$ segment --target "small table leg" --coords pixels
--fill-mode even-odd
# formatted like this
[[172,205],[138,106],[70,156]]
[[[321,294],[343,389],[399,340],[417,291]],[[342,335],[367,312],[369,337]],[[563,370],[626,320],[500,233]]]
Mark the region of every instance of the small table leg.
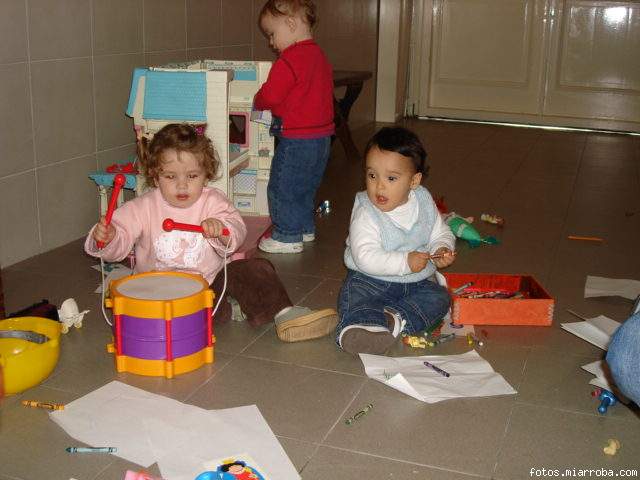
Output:
[[352,138],[348,122],[348,118],[352,107],[359,95],[363,87],[363,82],[348,84],[345,94],[342,99],[338,100],[334,98],[335,120],[336,135],[340,140],[344,148],[348,158],[355,160],[360,158],[360,154]]

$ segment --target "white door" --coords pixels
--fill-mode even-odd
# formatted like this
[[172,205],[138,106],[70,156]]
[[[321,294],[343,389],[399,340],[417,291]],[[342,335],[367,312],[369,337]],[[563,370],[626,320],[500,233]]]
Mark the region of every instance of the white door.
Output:
[[422,22],[418,30],[422,42],[414,42],[419,48],[419,82],[409,98],[417,98],[418,115],[485,120],[491,120],[640,131],[640,2],[623,2],[575,0],[422,0]]

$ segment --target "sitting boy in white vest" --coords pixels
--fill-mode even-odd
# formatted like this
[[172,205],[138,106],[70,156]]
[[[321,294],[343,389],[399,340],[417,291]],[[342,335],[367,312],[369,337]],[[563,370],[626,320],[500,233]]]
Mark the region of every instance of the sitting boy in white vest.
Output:
[[344,257],[348,272],[339,295],[338,308],[340,319],[337,329],[337,343],[344,350],[354,354],[363,353],[382,354],[397,340],[401,333],[412,335],[431,328],[443,319],[450,307],[450,297],[447,290],[431,279],[438,268],[448,267],[454,260],[455,238],[449,227],[444,223],[430,194],[420,183],[427,170],[425,149],[414,133],[402,127],[384,127],[372,137],[365,150],[366,171],[366,190],[356,195]]

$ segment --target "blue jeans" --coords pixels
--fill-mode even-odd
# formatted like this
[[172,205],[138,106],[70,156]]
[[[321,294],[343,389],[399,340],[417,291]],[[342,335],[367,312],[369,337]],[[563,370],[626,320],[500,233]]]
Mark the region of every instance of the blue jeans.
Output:
[[612,374],[614,381],[623,394],[624,394],[640,406],[640,311],[627,319],[618,329],[614,334],[608,348],[606,359]]
[[272,238],[278,241],[287,243],[302,242],[302,234],[315,234],[315,195],[322,180],[329,156],[330,150],[330,137],[326,137],[314,139],[293,139],[281,137],[273,158],[267,192],[269,207],[269,211],[273,225]]
[[403,332],[412,335],[427,329],[441,321],[448,311],[450,304],[450,297],[447,290],[438,284],[427,279],[412,283],[401,283],[381,281],[360,272],[349,270],[340,292],[338,302],[338,309],[340,321],[337,327],[337,339],[343,329],[349,325],[378,326],[389,327],[384,312],[385,308],[400,314],[406,322]]

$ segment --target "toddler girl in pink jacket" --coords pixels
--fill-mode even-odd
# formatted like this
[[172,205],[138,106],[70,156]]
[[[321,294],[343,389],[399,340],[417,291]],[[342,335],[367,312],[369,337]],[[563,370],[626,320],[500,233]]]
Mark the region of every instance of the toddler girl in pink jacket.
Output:
[[[176,271],[200,274],[211,284],[216,295],[220,295],[224,281],[224,258],[241,246],[247,233],[245,225],[239,213],[222,191],[205,185],[216,176],[219,163],[211,141],[204,134],[204,126],[195,127],[188,124],[169,124],[156,133],[148,146],[142,145],[144,173],[148,184],[155,187],[148,192],[125,203],[114,211],[111,223],[107,225],[104,216],[90,231],[85,242],[85,252],[110,262],[123,260],[135,247],[136,264],[135,273],[150,271]],[[293,306],[272,264],[265,259],[253,258],[229,263],[227,267],[227,293],[237,300],[251,325],[259,325],[275,320],[277,334],[283,341],[300,341],[327,335],[335,326],[338,319],[333,309],[312,311],[304,307]],[[202,225],[203,233],[175,230],[163,231],[162,224],[167,217],[175,222]],[[227,321],[231,315],[231,305],[223,299],[216,317],[217,321]],[[101,250],[97,245],[99,241],[105,244]],[[228,235],[223,234],[223,229],[228,229]]]

